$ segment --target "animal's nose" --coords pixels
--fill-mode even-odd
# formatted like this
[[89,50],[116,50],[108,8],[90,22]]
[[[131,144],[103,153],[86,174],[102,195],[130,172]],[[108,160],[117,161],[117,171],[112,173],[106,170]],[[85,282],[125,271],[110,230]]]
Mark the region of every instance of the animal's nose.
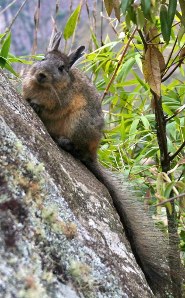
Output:
[[37,81],[40,83],[44,83],[45,82],[47,77],[46,76],[44,73],[41,72],[37,74]]

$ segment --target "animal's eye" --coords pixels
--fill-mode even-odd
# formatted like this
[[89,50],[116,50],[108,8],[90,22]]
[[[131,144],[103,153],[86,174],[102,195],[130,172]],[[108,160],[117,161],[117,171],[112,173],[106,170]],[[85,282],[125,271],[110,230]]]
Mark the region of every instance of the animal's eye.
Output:
[[45,61],[46,60],[45,56],[41,61]]
[[61,73],[64,69],[64,65],[62,65],[58,67],[58,69]]

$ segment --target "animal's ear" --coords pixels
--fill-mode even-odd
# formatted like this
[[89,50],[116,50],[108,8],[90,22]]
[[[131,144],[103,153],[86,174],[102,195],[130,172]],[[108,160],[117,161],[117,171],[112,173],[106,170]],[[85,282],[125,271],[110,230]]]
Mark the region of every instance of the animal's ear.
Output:
[[52,32],[52,33],[49,44],[47,51],[50,52],[48,51],[52,51],[56,50],[57,51],[59,47],[60,42],[62,37],[62,34],[59,32],[56,33]]
[[73,52],[68,56],[69,60],[69,67],[71,67],[83,54],[84,48],[85,50],[85,46],[80,46],[78,49]]

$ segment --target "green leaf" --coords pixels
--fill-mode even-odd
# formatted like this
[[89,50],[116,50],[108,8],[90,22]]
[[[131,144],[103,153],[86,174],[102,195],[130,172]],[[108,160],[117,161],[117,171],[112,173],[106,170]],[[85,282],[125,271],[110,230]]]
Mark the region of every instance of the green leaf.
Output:
[[141,0],[141,7],[143,12],[145,16],[146,17],[147,17],[150,11],[151,3],[151,1],[149,0]]
[[170,196],[171,192],[174,185],[174,184],[175,183],[171,182],[167,184],[164,192],[164,196],[167,200]]
[[129,5],[130,3],[131,5],[130,0],[122,0],[121,4],[121,8],[123,15],[125,14]]
[[130,141],[132,141],[136,138],[135,137],[137,131],[137,127],[139,123],[140,119],[138,118],[137,118],[132,122],[129,133],[129,137]]
[[160,14],[161,30],[163,38],[166,43],[169,43],[171,31],[171,28],[168,23],[168,11],[165,5],[163,3],[160,8]]
[[11,33],[9,32],[6,38],[3,43],[1,50],[0,55],[1,56],[6,59],[8,55],[10,47],[11,41]]
[[98,41],[95,34],[94,33],[92,29],[90,29],[91,31],[91,36],[94,44],[96,48],[97,50],[99,47]]
[[1,34],[0,35],[0,39],[4,37],[5,35],[5,33]]
[[141,9],[139,7],[136,12],[136,17],[138,28],[139,29],[143,29],[145,22],[145,18],[143,13]]
[[5,57],[0,57],[0,64],[1,68],[5,68],[9,71],[16,76],[18,76],[18,75],[14,70],[7,60],[8,59],[3,58]]
[[145,129],[148,130],[150,129],[150,124],[148,120],[145,116],[141,116],[140,118],[142,122]]
[[185,230],[181,230],[180,235],[183,241],[185,242]]
[[136,13],[134,7],[131,5],[129,5],[127,9],[127,11],[129,15],[130,18],[135,25],[136,23]]
[[177,0],[169,0],[168,13],[168,23],[170,28],[171,28],[174,18],[176,10],[177,4]]
[[117,80],[118,82],[123,81],[125,80],[129,72],[133,66],[135,62],[135,58],[132,57],[129,59],[122,65],[117,77]]
[[67,21],[66,25],[65,26],[63,34],[64,35],[64,39],[66,40],[70,38],[73,34],[76,28],[77,24],[81,9],[81,3],[74,11],[71,15]]
[[134,72],[134,76],[135,76],[137,80],[145,90],[148,90],[148,86],[147,85],[144,81],[144,80],[141,79],[139,75],[138,76],[136,72]]

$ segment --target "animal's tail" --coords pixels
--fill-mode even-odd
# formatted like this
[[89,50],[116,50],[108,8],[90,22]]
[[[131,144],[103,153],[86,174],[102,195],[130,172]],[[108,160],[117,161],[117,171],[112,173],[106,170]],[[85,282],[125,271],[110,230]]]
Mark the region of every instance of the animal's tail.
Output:
[[137,262],[142,269],[149,284],[154,293],[158,294],[162,297],[167,297],[165,293],[165,289],[169,291],[171,284],[169,274],[169,269],[167,259],[168,248],[167,241],[160,231],[154,226],[154,222],[144,210],[142,204],[133,196],[132,192],[125,183],[118,181],[118,177],[114,178],[112,174],[106,170],[96,161],[86,161],[83,162],[86,166],[96,177],[96,178],[106,186],[112,198],[115,207],[119,215],[125,230],[126,235],[129,241]]

